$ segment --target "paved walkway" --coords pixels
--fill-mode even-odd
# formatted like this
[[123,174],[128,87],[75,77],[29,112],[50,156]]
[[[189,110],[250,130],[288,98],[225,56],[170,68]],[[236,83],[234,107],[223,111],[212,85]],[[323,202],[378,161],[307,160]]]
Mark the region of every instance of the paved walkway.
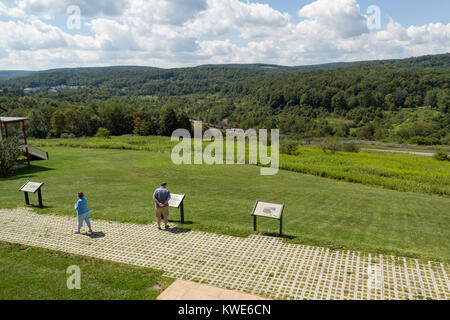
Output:
[[414,259],[400,258],[390,256],[365,254],[353,251],[333,251],[326,248],[283,243],[279,238],[254,235],[244,238],[202,232],[173,229],[158,231],[154,224],[144,225],[126,224],[97,220],[93,222],[97,233],[91,237],[71,234],[75,227],[75,218],[66,216],[39,215],[28,209],[0,210],[0,241],[39,247],[156,269],[164,270],[166,276],[277,299],[437,299],[450,300],[449,272],[450,265],[436,262],[420,262]]
[[177,280],[170,285],[167,289],[158,296],[157,300],[267,300],[267,299],[257,296],[236,291],[214,287],[207,285],[184,280]]

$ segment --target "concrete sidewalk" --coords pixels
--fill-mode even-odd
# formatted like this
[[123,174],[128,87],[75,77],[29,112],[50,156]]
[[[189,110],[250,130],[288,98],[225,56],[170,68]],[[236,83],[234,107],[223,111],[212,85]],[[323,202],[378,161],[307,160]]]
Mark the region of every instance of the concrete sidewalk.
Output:
[[177,280],[158,296],[157,300],[267,300],[267,299],[257,296],[240,292],[211,286],[183,280]]
[[365,254],[355,251],[334,251],[326,248],[284,243],[278,238],[255,235],[245,238],[179,229],[157,230],[156,224],[141,225],[93,220],[95,234],[91,236],[73,234],[76,224],[76,217],[44,215],[37,214],[29,209],[21,208],[13,210],[0,210],[0,241],[39,247],[144,267],[163,270],[166,276],[275,299],[435,299],[450,300],[449,275],[450,269],[449,264],[390,256]]

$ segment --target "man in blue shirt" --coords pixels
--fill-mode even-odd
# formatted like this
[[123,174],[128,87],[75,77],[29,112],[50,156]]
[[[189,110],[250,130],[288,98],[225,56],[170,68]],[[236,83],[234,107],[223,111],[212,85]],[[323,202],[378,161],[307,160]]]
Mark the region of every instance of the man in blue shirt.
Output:
[[165,226],[165,230],[169,228],[168,223],[169,207],[170,193],[168,189],[167,188],[167,183],[163,181],[160,188],[156,189],[153,195],[153,199],[155,202],[156,209],[156,213],[158,229],[161,230],[160,224],[161,222],[161,217],[163,217]]
[[79,199],[76,203],[74,207],[77,212],[78,222],[78,228],[79,229],[74,232],[76,234],[80,234],[83,223],[85,221],[89,229],[89,233],[93,233],[89,217],[89,210],[87,204],[87,200],[84,196],[83,192],[78,192],[78,197]]

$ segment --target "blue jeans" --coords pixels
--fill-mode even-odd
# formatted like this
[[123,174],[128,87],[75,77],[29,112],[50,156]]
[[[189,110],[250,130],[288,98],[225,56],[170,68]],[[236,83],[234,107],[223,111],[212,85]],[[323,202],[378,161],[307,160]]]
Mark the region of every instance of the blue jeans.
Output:
[[85,214],[78,215],[78,228],[81,229],[83,225],[83,222],[84,220],[89,228],[91,225],[89,218],[89,213],[85,213]]

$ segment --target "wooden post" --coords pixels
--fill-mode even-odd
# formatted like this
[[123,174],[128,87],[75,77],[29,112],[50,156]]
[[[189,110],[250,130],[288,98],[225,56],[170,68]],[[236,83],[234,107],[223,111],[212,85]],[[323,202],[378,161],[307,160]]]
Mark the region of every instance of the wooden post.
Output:
[[255,203],[254,208],[253,206],[252,214],[254,218],[253,221],[254,219],[253,224],[254,232],[258,231],[257,230],[257,219],[255,214],[254,216],[254,213],[259,201],[257,200]]
[[25,127],[25,121],[22,121],[22,128],[24,136],[24,142],[26,146],[27,144],[27,137]]
[[282,236],[282,216],[281,214],[280,221],[280,236]]
[[26,205],[30,205],[29,196],[28,197],[28,192],[24,192]]
[[43,208],[41,207],[43,207],[42,196],[41,189],[38,190],[38,195],[39,207]]
[[31,166],[31,158],[28,147],[26,147],[27,160],[28,166]]
[[5,132],[5,137],[8,138],[8,135],[7,124],[8,123],[4,122]]
[[182,201],[180,208],[181,222],[182,223],[184,224],[184,206]]

